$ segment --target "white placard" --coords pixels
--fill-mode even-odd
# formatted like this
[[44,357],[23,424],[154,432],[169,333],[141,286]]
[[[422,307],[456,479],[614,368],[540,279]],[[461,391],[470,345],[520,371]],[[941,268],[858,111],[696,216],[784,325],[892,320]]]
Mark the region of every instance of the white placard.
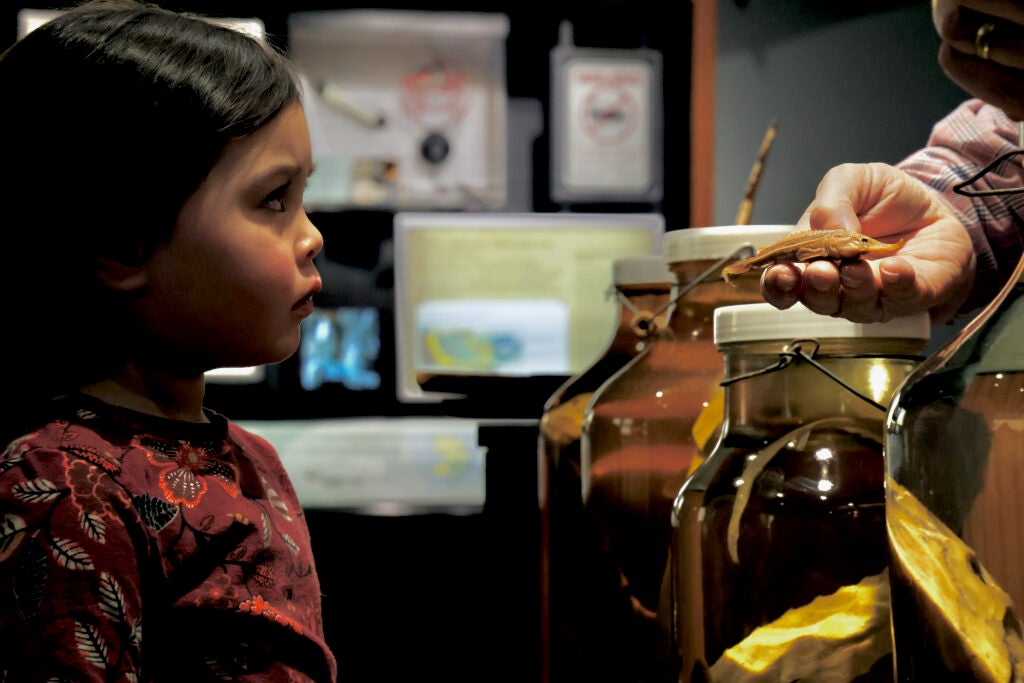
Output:
[[566,80],[569,119],[566,126],[564,184],[572,190],[611,190],[617,192],[644,192],[651,182],[651,130],[649,98],[652,76],[650,65],[644,62],[579,59],[568,63]]
[[359,511],[366,514],[397,515],[431,512],[475,513],[481,511],[485,498],[485,450],[478,443],[478,423],[473,420],[457,418],[371,418],[355,419],[239,421],[240,425],[268,440],[277,449],[303,507]]
[[560,46],[553,51],[553,171],[552,194],[556,201],[657,201],[661,199],[662,156],[661,152],[662,124],[660,85],[660,54],[651,50],[592,50]]

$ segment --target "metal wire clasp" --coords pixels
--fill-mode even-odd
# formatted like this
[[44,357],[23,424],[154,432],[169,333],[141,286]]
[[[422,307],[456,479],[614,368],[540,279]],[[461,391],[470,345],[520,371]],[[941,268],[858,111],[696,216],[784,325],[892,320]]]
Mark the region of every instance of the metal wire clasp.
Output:
[[[822,365],[814,357],[821,346],[816,339],[808,338],[806,339],[797,339],[785,345],[779,353],[779,359],[776,363],[754,371],[722,380],[719,385],[724,387],[739,381],[771,373],[786,368],[795,361],[799,359],[808,363],[813,367],[859,398],[870,404],[884,413],[887,412],[887,407],[858,391]],[[808,352],[804,351],[803,344],[808,344],[814,347]]]
[[735,259],[743,259],[754,255],[756,251],[753,245],[749,243],[744,243],[728,256],[721,258],[685,286],[680,288],[671,299],[660,308],[653,312],[641,311],[637,308],[613,285],[609,291],[616,294],[624,305],[639,318],[634,323],[634,329],[644,330],[649,334],[653,332],[657,326],[655,321],[685,296],[695,287],[707,281],[719,281],[723,278],[711,279],[711,276],[729,262]]
[[1018,147],[999,156],[980,170],[965,180],[952,186],[955,193],[970,197],[992,196],[1018,194],[1024,192],[1024,187],[1017,187],[982,190],[970,189],[970,186],[1015,157],[1024,153],[1024,122],[1019,122],[1018,127]]

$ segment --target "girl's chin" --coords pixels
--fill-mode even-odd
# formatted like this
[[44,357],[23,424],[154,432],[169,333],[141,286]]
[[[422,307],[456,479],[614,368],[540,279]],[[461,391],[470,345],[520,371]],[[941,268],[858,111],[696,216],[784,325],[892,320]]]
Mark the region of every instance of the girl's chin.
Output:
[[275,340],[273,344],[262,348],[248,348],[248,352],[229,359],[223,359],[225,363],[224,367],[240,367],[250,367],[270,365],[274,365],[285,361],[292,357],[299,349],[301,337],[297,326],[294,331],[281,336]]
[[244,361],[235,362],[235,366],[246,367],[274,365],[281,363],[289,359],[298,351],[299,345],[297,338],[295,343],[281,344],[271,353],[262,354],[253,356]]

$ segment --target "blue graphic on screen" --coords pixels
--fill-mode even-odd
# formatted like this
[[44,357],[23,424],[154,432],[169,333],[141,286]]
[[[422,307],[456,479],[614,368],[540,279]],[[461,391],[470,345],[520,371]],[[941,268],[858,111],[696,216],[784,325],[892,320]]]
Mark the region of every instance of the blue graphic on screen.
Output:
[[348,389],[358,391],[379,389],[381,382],[380,374],[374,369],[381,347],[379,315],[377,309],[365,307],[343,307],[334,309],[319,309],[302,322],[302,338],[300,350],[300,384],[306,391],[314,391],[326,383],[339,383]]
[[527,375],[539,372],[564,373],[569,369],[569,308],[564,302],[556,300],[478,300],[457,299],[424,301],[416,309],[415,320],[419,341],[416,366],[418,370],[433,372],[489,373],[502,372],[512,375]]

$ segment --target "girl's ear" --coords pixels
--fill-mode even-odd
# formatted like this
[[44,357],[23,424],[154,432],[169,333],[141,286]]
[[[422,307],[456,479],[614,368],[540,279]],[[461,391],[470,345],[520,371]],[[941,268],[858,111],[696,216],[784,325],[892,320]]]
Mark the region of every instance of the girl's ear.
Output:
[[140,248],[139,253],[129,258],[101,256],[96,257],[96,274],[101,283],[115,291],[128,292],[138,290],[146,284],[147,278],[146,261]]

